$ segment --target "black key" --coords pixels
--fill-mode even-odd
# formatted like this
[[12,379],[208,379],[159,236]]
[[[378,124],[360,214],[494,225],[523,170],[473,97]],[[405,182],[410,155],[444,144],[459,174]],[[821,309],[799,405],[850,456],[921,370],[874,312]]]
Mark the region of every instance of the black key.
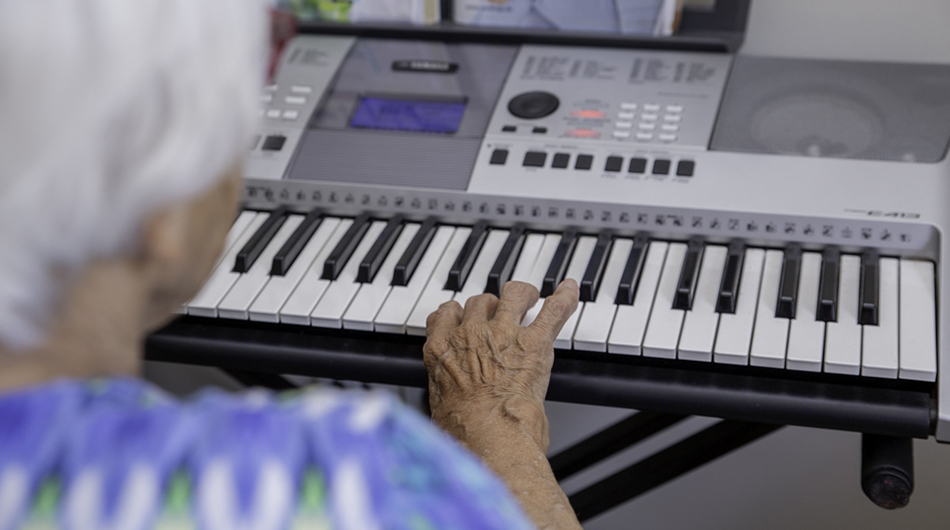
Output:
[[685,257],[677,285],[677,290],[674,297],[673,309],[690,310],[692,305],[696,289],[704,248],[704,243],[700,240],[694,239],[689,242],[687,253]]
[[619,305],[633,305],[647,251],[648,239],[644,236],[636,236],[629,256],[622,274],[617,295],[614,302]]
[[581,154],[577,156],[575,163],[575,170],[590,170],[592,166],[593,160],[593,155]]
[[412,278],[416,268],[421,260],[437,230],[435,217],[425,220],[395,267],[392,286],[406,286]]
[[548,131],[547,127],[534,127],[532,131],[533,134],[546,134]]
[[281,248],[275,256],[272,262],[271,273],[272,276],[284,276],[294,263],[302,250],[322,223],[323,217],[323,212],[319,209],[314,209],[307,215],[291,236]]
[[796,245],[791,245],[785,249],[783,266],[781,276],[777,303],[776,306],[776,318],[795,319],[799,282],[802,254],[802,250],[800,246]]
[[610,251],[612,240],[612,234],[608,233],[601,233],[598,238],[594,249],[580,285],[580,301],[585,302],[594,302],[598,291],[602,276]]
[[511,230],[507,239],[489,274],[485,292],[501,297],[501,288],[510,278],[525,241],[524,227],[519,225]]
[[610,172],[618,172],[622,170],[624,158],[617,156],[609,156],[605,163],[605,171]]
[[553,158],[551,167],[561,169],[568,168],[570,159],[570,154],[564,153],[556,153]]
[[730,243],[718,295],[716,311],[720,313],[735,314],[737,305],[740,280],[743,267],[745,252],[745,247],[743,243],[739,241]]
[[357,217],[326,260],[324,264],[322,279],[327,280],[335,281],[369,228],[371,223],[370,217],[368,213],[364,213]]
[[819,297],[817,311],[817,320],[827,322],[837,322],[837,305],[839,278],[840,262],[840,251],[835,248],[828,248],[823,253],[823,258],[821,270],[819,289]]
[[236,257],[233,272],[240,273],[246,273],[253,265],[267,245],[282,226],[286,220],[288,211],[286,207],[282,206],[273,211],[266,221],[261,225],[241,250]]
[[505,132],[515,132],[517,131],[517,127],[512,125],[506,125],[502,127],[502,131]]
[[357,282],[362,283],[368,283],[372,282],[397,239],[405,226],[401,215],[398,215],[389,220],[387,224],[364,258],[361,262],[357,274]]
[[450,270],[445,289],[457,292],[461,290],[480,251],[488,234],[488,226],[486,221],[481,221],[475,225]]
[[635,157],[630,160],[628,168],[628,173],[634,173],[641,174],[645,173],[647,166],[647,159],[640,157]]
[[546,297],[552,295],[563,278],[571,256],[575,247],[577,238],[576,230],[572,229],[567,229],[562,236],[553,258],[546,272],[542,283],[541,296]]
[[874,249],[865,251],[862,257],[862,263],[860,279],[859,306],[859,316],[858,323],[862,325],[878,325],[879,305],[879,253]]

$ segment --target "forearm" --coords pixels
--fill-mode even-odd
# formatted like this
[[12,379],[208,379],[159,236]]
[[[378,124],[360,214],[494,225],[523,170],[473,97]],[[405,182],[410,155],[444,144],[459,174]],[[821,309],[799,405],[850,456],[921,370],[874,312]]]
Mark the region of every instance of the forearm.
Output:
[[504,481],[539,530],[564,530],[581,528],[567,498],[554,476],[545,454],[548,444],[548,424],[541,405],[526,400],[510,399],[488,407],[483,407],[467,402],[463,410],[452,413],[434,415],[434,420],[475,454]]

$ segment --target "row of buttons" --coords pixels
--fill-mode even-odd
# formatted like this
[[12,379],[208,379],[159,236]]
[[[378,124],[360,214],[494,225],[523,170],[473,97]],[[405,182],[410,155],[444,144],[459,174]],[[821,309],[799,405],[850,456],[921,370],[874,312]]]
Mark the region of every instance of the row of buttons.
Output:
[[[547,127],[536,126],[531,128],[531,132],[534,134],[546,134],[548,131]],[[504,125],[502,128],[502,132],[510,133],[514,133],[518,131],[518,127],[514,125]]]
[[[548,153],[541,151],[527,151],[523,160],[523,167],[546,167]],[[647,173],[648,159],[641,157],[635,157],[630,159],[627,172],[637,174]],[[653,160],[652,175],[669,175],[672,165],[671,159],[657,159]],[[692,177],[695,170],[695,162],[691,160],[679,160],[676,169],[676,176],[685,177]],[[625,159],[619,156],[608,156],[605,163],[604,172],[618,172],[622,171]],[[594,155],[584,154],[578,154],[575,159],[574,170],[590,170],[593,165]],[[571,155],[567,153],[555,153],[552,159],[551,168],[558,169],[565,169],[569,167]],[[506,165],[509,151],[505,149],[494,149],[490,159],[490,165]]]
[[[289,90],[291,95],[288,95],[283,98],[283,103],[287,105],[302,106],[307,104],[309,95],[313,93],[313,87],[306,85],[292,85]],[[286,110],[273,108],[261,111],[261,116],[274,120],[296,121],[300,116],[300,111],[292,109]],[[267,104],[275,103],[274,95],[278,90],[278,85],[269,85],[264,88],[265,92],[261,97],[262,103]]]
[[279,109],[270,109],[266,111],[266,114],[262,109],[261,114],[262,118],[265,116],[270,119],[281,119],[285,120],[292,121],[296,120],[300,115],[299,111],[293,110],[286,110],[282,111]]
[[675,142],[677,139],[677,135],[673,133],[663,133],[656,135],[650,132],[638,132],[633,136],[630,131],[617,130],[613,132],[613,137],[619,139],[627,139],[632,137],[640,141],[651,141],[655,139],[658,139],[663,142]]
[[[622,111],[634,111],[639,110],[639,104],[632,102],[623,102],[619,105]],[[662,107],[658,104],[644,104],[642,110],[646,112],[659,112]],[[679,113],[683,112],[684,108],[682,105],[666,105],[665,110],[670,113]]]
[[[666,114],[661,119],[659,113],[662,107],[658,104],[643,104],[642,112],[639,116],[640,121],[635,124],[634,120],[638,117],[635,111],[641,110],[638,103],[621,103],[621,109],[618,113],[614,125],[613,137],[621,140],[631,138],[644,142],[657,140],[668,143],[676,142],[684,107],[680,105],[666,105],[665,110]],[[631,131],[636,128],[636,133]]]
[[[628,173],[639,174],[646,174],[648,166],[648,159],[641,157],[634,157],[629,160],[627,168]],[[672,167],[672,160],[658,158],[653,160],[653,164],[651,173],[655,175],[669,175]],[[683,177],[693,177],[695,170],[695,162],[691,160],[679,160],[676,167],[676,176]],[[605,164],[605,171],[610,172],[619,172],[623,170],[624,162],[624,158],[619,156],[609,156]]]

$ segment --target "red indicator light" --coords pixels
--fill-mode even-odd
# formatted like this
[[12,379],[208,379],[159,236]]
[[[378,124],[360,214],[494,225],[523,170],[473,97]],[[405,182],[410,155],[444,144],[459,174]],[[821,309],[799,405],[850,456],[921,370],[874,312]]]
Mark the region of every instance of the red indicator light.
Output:
[[600,136],[600,132],[589,129],[573,129],[575,130],[570,130],[566,133],[568,136],[582,138],[597,138]]
[[574,117],[589,119],[602,119],[606,118],[606,113],[601,111],[591,110],[577,110],[570,113]]

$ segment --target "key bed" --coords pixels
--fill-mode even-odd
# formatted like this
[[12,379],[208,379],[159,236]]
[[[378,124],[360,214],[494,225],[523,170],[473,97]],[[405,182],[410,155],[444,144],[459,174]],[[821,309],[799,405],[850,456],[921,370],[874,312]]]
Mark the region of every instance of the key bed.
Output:
[[[548,296],[563,278],[577,279],[581,292],[579,308],[558,337],[556,348],[695,362],[931,382],[936,379],[936,336],[934,270],[932,262],[878,256],[873,250],[860,255],[842,254],[836,247],[813,253],[792,245],[784,249],[753,248],[736,241],[727,246],[694,239],[687,242],[653,240],[641,235],[630,238],[609,233],[583,234],[570,229],[560,233],[493,227],[482,221],[473,227],[441,225],[434,218],[417,223],[400,218],[376,219],[365,213],[355,218],[328,217],[317,211],[302,216],[280,209],[271,213],[243,212],[234,223],[223,256],[201,292],[184,307],[188,315],[424,336],[426,316],[450,299],[463,304],[469,297],[489,291],[497,295],[506,279],[526,281]],[[543,305],[543,299],[525,316],[528,325]]]

